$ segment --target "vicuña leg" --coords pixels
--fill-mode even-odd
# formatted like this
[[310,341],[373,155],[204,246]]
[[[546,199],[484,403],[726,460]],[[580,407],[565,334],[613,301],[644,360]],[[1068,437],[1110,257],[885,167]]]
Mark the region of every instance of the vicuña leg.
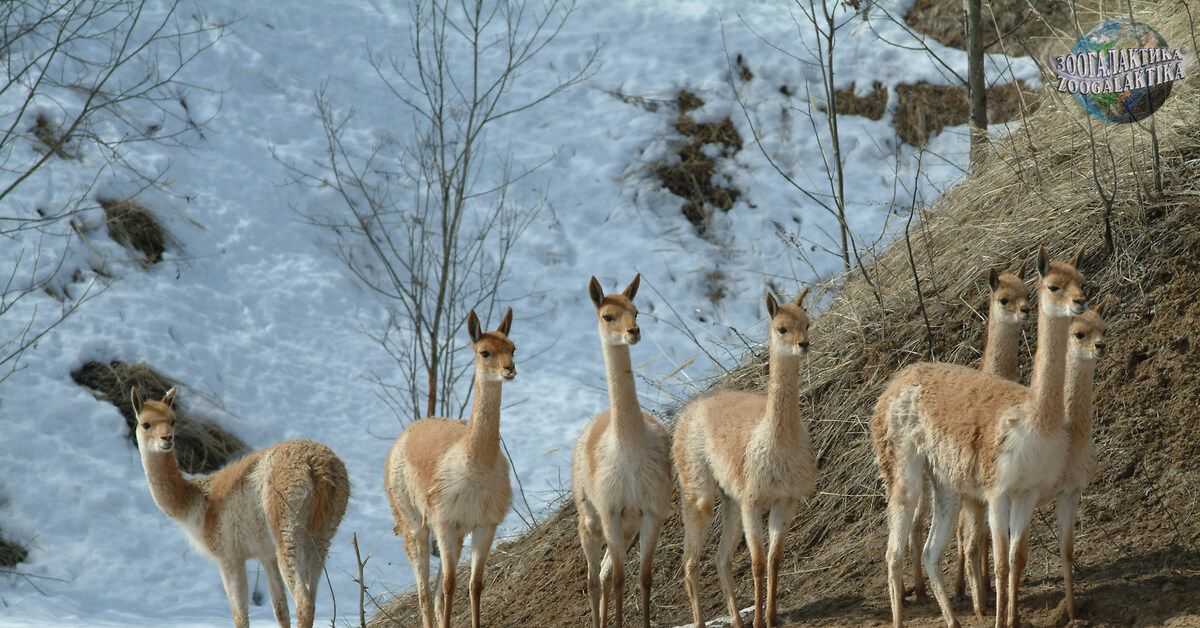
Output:
[[1064,572],[1065,601],[1069,618],[1073,620],[1077,618],[1074,596],[1073,560],[1074,546],[1074,529],[1081,495],[1077,493],[1066,493],[1059,496],[1057,507],[1059,530],[1060,553]]
[[1012,499],[1010,509],[1009,531],[1011,536],[1009,555],[1010,562],[1008,596],[1009,612],[1007,620],[1009,625],[1015,628],[1019,627],[1018,601],[1020,580],[1027,560],[1028,532],[1037,500],[1037,495],[1027,492]]
[[960,524],[960,533],[963,538],[960,545],[960,577],[962,577],[961,571],[965,566],[967,579],[970,585],[974,614],[981,619],[985,616],[984,608],[986,601],[986,554],[981,546],[985,537],[985,514],[981,503],[966,499],[962,505]]
[[773,627],[778,625],[778,580],[784,546],[784,539],[793,519],[796,507],[796,501],[785,500],[776,503],[771,507],[768,518],[769,540],[766,594],[767,592],[766,613],[766,618],[768,625]]
[[244,561],[230,560],[221,560],[219,565],[224,586],[229,599],[236,628],[248,628],[248,581]]
[[421,613],[423,628],[433,628],[435,623],[434,601],[430,586],[430,562],[431,558],[430,533],[428,526],[422,526],[415,529],[409,529],[403,532],[405,542],[404,546],[411,567],[416,577],[416,583],[418,603]]
[[923,492],[917,499],[916,514],[909,541],[909,550],[912,569],[914,601],[919,601],[926,597],[925,579],[922,568],[922,553],[925,542],[924,533],[924,523],[930,518],[929,498]]
[[953,612],[943,579],[941,567],[941,560],[944,548],[949,539],[951,529],[958,522],[959,500],[957,493],[935,484],[932,489],[933,512],[930,532],[923,550],[922,560],[924,568],[947,625],[951,628],[958,628],[959,623]]
[[267,581],[269,593],[276,619],[281,628],[290,628],[290,617],[286,589],[281,576],[277,560],[273,559],[263,559],[262,564],[264,573]]
[[483,578],[485,566],[496,531],[496,526],[480,525],[474,528],[472,532],[472,543],[471,547],[472,563],[470,596],[472,612],[472,628],[480,628],[480,598],[484,585]]
[[[621,514],[617,512],[604,517],[601,523],[605,538],[607,553],[612,565],[612,572],[611,581],[614,612],[614,627],[623,628],[623,610],[625,574],[625,552],[626,548]],[[602,572],[602,582],[605,580]]]
[[[705,539],[714,516],[714,500],[710,497],[685,494],[681,498],[684,529],[684,564],[685,580],[692,608],[695,628],[705,628],[700,600],[699,583],[699,563]],[[721,587],[725,587],[724,580]]]
[[1008,606],[1009,544],[1009,519],[1010,501],[1007,496],[999,496],[990,503],[988,513],[990,532],[992,536],[993,554],[993,561],[995,573],[996,603],[996,628],[1007,628]]
[[598,517],[590,505],[585,502],[579,507],[579,532],[587,565],[588,574],[587,585],[593,628],[604,628],[607,611],[601,612],[601,603],[602,589],[600,575],[600,569],[603,546],[603,534]]
[[922,485],[916,480],[921,472],[915,464],[906,469],[896,469],[897,474],[905,472],[908,476],[907,481],[901,480],[894,483],[890,490],[888,501],[889,534],[886,555],[888,570],[889,595],[894,623],[894,628],[901,628],[903,623],[903,601],[904,595],[903,572],[903,564],[905,553],[905,545],[911,541],[911,535],[916,513],[918,497],[905,487]]
[[639,534],[640,548],[640,568],[639,573],[643,619],[643,628],[650,628],[650,602],[653,576],[652,571],[653,560],[659,536],[663,526],[663,520],[649,516],[643,516]]
[[751,556],[752,570],[755,594],[754,628],[766,628],[765,612],[766,600],[765,578],[766,574],[766,549],[763,537],[762,524],[762,505],[755,503],[742,503],[741,513],[745,539]]
[[452,612],[453,600],[456,589],[456,570],[464,539],[452,525],[438,525],[434,530],[441,556],[441,566],[442,578],[441,589],[438,595],[441,601],[439,618],[440,628],[449,628],[449,622]]
[[742,538],[742,524],[740,504],[730,496],[724,495],[722,502],[721,534],[716,557],[716,563],[720,584],[726,599],[732,622],[734,628],[744,628],[744,623],[740,615],[736,597],[735,587],[732,572],[732,561],[734,552]]
[[307,554],[311,552],[304,544],[309,543],[304,532],[298,533],[294,530],[283,530],[281,536],[277,557],[281,575],[296,604],[297,626],[301,628],[311,628],[314,620],[314,600],[307,586],[305,568]]

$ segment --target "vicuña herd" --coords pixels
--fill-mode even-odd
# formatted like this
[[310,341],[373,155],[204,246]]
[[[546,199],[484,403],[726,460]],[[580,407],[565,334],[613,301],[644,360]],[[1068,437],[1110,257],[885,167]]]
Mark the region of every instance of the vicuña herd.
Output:
[[[869,424],[888,501],[887,580],[894,626],[903,626],[904,556],[911,553],[915,593],[923,596],[926,574],[948,627],[959,626],[942,575],[943,549],[957,523],[959,595],[969,583],[976,615],[984,617],[987,562],[984,544],[990,531],[995,579],[997,628],[1018,627],[1018,595],[1034,508],[1056,499],[1067,611],[1075,619],[1072,567],[1074,528],[1080,496],[1096,472],[1096,453],[1091,434],[1094,364],[1105,352],[1104,302],[1088,311],[1077,257],[1070,263],[1051,262],[1042,248],[1037,255],[1038,343],[1029,387],[1021,385],[1018,360],[1021,325],[1031,314],[1024,263],[1015,275],[989,271],[991,295],[986,342],[980,369],[945,363],[915,363],[896,372],[880,395]],[[586,587],[593,627],[623,626],[627,550],[638,535],[641,624],[650,627],[653,558],[677,476],[684,529],[683,573],[696,627],[704,627],[700,566],[706,538],[719,500],[722,514],[715,570],[734,626],[742,628],[731,557],[743,536],[750,551],[754,589],[753,626],[777,626],[779,572],[787,534],[800,502],[813,494],[818,472],[800,402],[800,371],[810,341],[804,289],[793,302],[780,303],[767,293],[769,376],[766,395],[724,390],[698,395],[679,413],[673,435],[639,405],[629,350],[642,339],[634,301],[641,279],[638,274],[621,294],[606,294],[594,276],[587,289],[596,314],[611,406],[587,423],[574,447],[572,481],[580,540],[587,565]],[[325,556],[348,503],[350,488],[345,466],[327,446],[309,440],[287,441],[250,454],[207,477],[183,477],[174,454],[174,388],[159,401],[145,401],[132,389],[137,441],[153,500],[168,516],[182,524],[196,548],[217,560],[237,627],[248,626],[247,559],[262,562],[276,618],[286,628],[290,622],[285,590],[295,599],[298,626],[310,628]],[[414,422],[398,436],[386,459],[384,486],[416,580],[419,611],[424,628],[450,626],[459,558],[466,534],[471,534],[471,626],[479,628],[483,573],[493,539],[511,503],[508,465],[500,444],[501,389],[516,377],[511,308],[495,331],[483,331],[474,311],[466,320],[475,366],[475,401],[469,421],[433,417]],[[429,589],[432,543],[440,550],[442,578]],[[933,512],[928,538],[922,539],[924,517]]]

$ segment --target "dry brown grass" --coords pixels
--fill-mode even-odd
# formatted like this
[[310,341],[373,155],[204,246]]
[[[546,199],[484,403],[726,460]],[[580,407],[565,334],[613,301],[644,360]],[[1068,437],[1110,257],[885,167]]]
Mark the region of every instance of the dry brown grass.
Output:
[[[990,0],[983,3],[982,21],[986,53],[1005,53],[1016,56],[1024,55],[1020,41],[1032,47],[1041,46],[1056,33],[1073,32],[1070,3],[1059,0]],[[906,23],[917,32],[928,35],[944,45],[965,50],[965,20],[962,0],[918,0],[905,16]]]
[[61,126],[52,122],[43,115],[38,115],[31,131],[34,138],[35,146],[38,150],[48,152],[61,159],[78,160],[78,156],[70,151],[69,147],[73,144],[71,137],[67,136]]
[[684,216],[702,232],[708,229],[711,215],[714,210],[728,211],[740,195],[740,191],[718,185],[713,182],[716,166],[715,160],[705,153],[704,146],[717,144],[721,156],[728,155],[742,148],[742,139],[728,117],[717,123],[696,123],[687,113],[703,105],[703,101],[694,94],[685,90],[680,92],[676,99],[680,114],[672,126],[687,140],[676,149],[674,158],[656,167],[655,172],[665,187],[674,194],[688,200],[682,209]]
[[[893,123],[900,138],[910,145],[920,147],[925,145],[930,137],[941,132],[945,127],[967,124],[969,119],[969,108],[966,89],[958,86],[943,86],[921,82],[914,84],[897,85],[898,101]],[[1015,120],[1036,110],[1039,100],[1039,92],[1019,82],[998,85],[987,90],[987,111],[989,124],[998,124]]]
[[23,546],[0,536],[0,567],[13,567],[25,559],[29,553]]
[[126,247],[144,253],[147,265],[160,262],[171,237],[150,211],[133,199],[99,199],[98,202],[106,215],[106,225],[110,236],[113,240]]
[[[1077,546],[1078,589],[1083,617],[1093,626],[1155,625],[1200,605],[1194,593],[1200,585],[1200,498],[1193,489],[1200,478],[1200,267],[1200,97],[1194,77],[1179,85],[1156,116],[1164,178],[1162,196],[1153,192],[1151,143],[1146,129],[1094,124],[1096,145],[1104,164],[1111,149],[1119,167],[1116,175],[1100,173],[1107,190],[1118,189],[1111,217],[1115,250],[1105,249],[1104,212],[1093,186],[1088,119],[1075,103],[1047,93],[1024,127],[995,142],[979,167],[925,211],[911,242],[931,327],[926,330],[904,241],[889,246],[867,264],[884,305],[879,307],[874,289],[855,274],[819,286],[827,300],[812,326],[813,352],[802,371],[801,397],[820,467],[817,495],[801,509],[789,534],[780,583],[785,622],[813,626],[876,626],[890,619],[884,577],[885,501],[869,439],[868,416],[888,377],[902,366],[925,358],[928,341],[937,360],[971,365],[979,362],[987,286],[982,273],[990,266],[1013,268],[1044,244],[1058,260],[1085,244],[1088,253],[1081,267],[1090,297],[1111,296],[1109,355],[1098,369],[1095,435],[1100,453],[1099,475],[1084,500]],[[583,557],[578,545],[574,508],[566,504],[522,538],[499,545],[490,564],[482,611],[489,626],[584,626],[588,620]],[[1052,524],[1037,515],[1022,603],[1034,625],[1063,625],[1058,559]],[[682,532],[677,511],[667,522],[656,559],[653,619],[657,625],[678,625],[690,620],[680,561]],[[1178,4],[1134,7],[1170,41],[1183,41],[1188,24]],[[766,359],[754,356],[718,384],[723,387],[762,391],[766,380]],[[414,601],[407,593],[388,602],[371,624],[378,627],[415,626]],[[709,563],[700,578],[709,617],[724,614],[714,568]],[[941,626],[936,606],[929,601],[909,608],[913,626]],[[739,598],[749,605],[748,557],[742,548],[735,559]],[[1036,338],[1027,337],[1022,351],[1028,365]],[[627,608],[636,609],[636,587],[627,587]],[[458,613],[454,624],[466,626],[470,613]],[[455,608],[467,608],[464,588]],[[711,558],[716,542],[710,537],[706,556]],[[965,626],[987,625],[962,616]]]
[[[96,362],[88,362],[70,375],[76,383],[98,392],[100,397],[116,406],[125,418],[129,431],[129,438],[136,448],[136,418],[130,399],[130,389],[136,386],[145,399],[159,399],[172,387],[178,383],[156,372],[145,363],[129,364],[114,361],[106,365]],[[176,453],[181,468],[188,473],[210,473],[224,466],[228,461],[246,450],[246,445],[239,438],[217,426],[213,421],[188,411],[186,407],[177,403],[175,407],[177,415],[176,430]]]
[[836,93],[836,110],[839,115],[860,115],[872,120],[880,120],[886,111],[886,106],[888,98],[888,88],[877,81],[872,85],[872,91],[865,96],[860,97],[855,94],[855,86],[852,82],[850,87]]

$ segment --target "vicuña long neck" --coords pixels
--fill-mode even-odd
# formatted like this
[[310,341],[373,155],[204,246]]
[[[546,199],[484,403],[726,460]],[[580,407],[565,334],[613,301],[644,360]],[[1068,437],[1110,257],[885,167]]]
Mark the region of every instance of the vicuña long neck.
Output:
[[143,449],[141,455],[144,468],[152,496],[157,505],[170,517],[177,520],[185,520],[198,500],[202,499],[202,493],[193,482],[182,475],[174,451],[152,452]]
[[1073,354],[1067,358],[1067,376],[1065,394],[1065,416],[1072,443],[1080,443],[1091,437],[1095,360],[1079,358]]
[[610,415],[617,441],[624,447],[641,444],[644,440],[642,411],[637,398],[628,345],[618,345],[602,344],[610,402]]
[[769,356],[769,376],[767,390],[766,415],[767,428],[779,437],[788,434],[800,427],[799,397],[799,379],[800,357],[796,355],[781,355],[773,350]]
[[994,375],[1013,381],[1019,381],[1018,355],[1020,332],[1020,324],[1002,321],[994,314],[990,317],[981,365],[981,371],[986,374]]
[[1033,372],[1031,376],[1030,387],[1033,403],[1032,412],[1035,430],[1048,435],[1057,429],[1062,429],[1065,411],[1063,398],[1064,394],[1065,363],[1070,317],[1051,317],[1041,312],[1038,324],[1038,342]]
[[494,465],[500,454],[499,432],[501,393],[502,384],[498,381],[484,382],[477,375],[475,387],[475,396],[472,414],[470,418],[466,443],[466,452],[468,464],[490,467]]

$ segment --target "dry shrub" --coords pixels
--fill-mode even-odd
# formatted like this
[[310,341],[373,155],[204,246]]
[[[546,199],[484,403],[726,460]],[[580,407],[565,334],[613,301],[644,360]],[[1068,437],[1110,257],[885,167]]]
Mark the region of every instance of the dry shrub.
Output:
[[861,98],[855,94],[855,86],[853,82],[850,87],[836,93],[836,112],[840,115],[860,115],[872,120],[877,120],[881,119],[886,110],[886,106],[888,98],[888,88],[877,81],[873,83],[872,92]]
[[[945,127],[967,124],[969,120],[969,107],[966,89],[962,87],[933,85],[927,82],[897,85],[898,101],[893,122],[897,133],[904,142],[917,147],[924,146],[930,137],[941,132]],[[1014,83],[998,85],[987,90],[988,123],[1004,123],[1032,113],[1038,106],[1039,92],[1027,86],[1021,80]],[[839,95],[839,111],[842,106]]]
[[[156,372],[145,363],[129,364],[114,361],[107,365],[90,361],[70,375],[76,383],[99,392],[101,398],[115,405],[124,417],[129,428],[129,438],[136,448],[136,418],[130,399],[130,389],[135,386],[144,399],[159,399],[172,387],[178,383]],[[210,473],[222,467],[232,458],[246,450],[246,445],[239,438],[217,426],[213,421],[189,411],[177,401],[174,407],[177,415],[175,449],[181,468],[188,473]]]
[[[931,326],[929,334],[936,360],[977,365],[985,325],[986,269],[993,266],[1013,269],[1045,245],[1054,259],[1065,260],[1082,244],[1087,252],[1082,267],[1090,300],[1110,296],[1108,353],[1097,367],[1094,435],[1099,452],[1099,474],[1084,496],[1076,547],[1077,592],[1083,619],[1096,626],[1157,625],[1196,606],[1195,592],[1200,586],[1200,499],[1194,488],[1200,478],[1200,275],[1200,125],[1197,81],[1177,82],[1171,98],[1156,115],[1165,181],[1161,197],[1152,193],[1153,152],[1145,129],[1094,124],[1097,150],[1106,164],[1109,148],[1118,159],[1117,195],[1111,216],[1115,250],[1105,249],[1104,212],[1093,186],[1087,117],[1073,101],[1048,92],[1023,128],[993,142],[979,167],[925,210],[911,241]],[[815,497],[801,507],[787,538],[780,579],[782,622],[843,628],[890,620],[885,579],[885,498],[869,436],[868,418],[887,379],[902,366],[925,358],[927,334],[905,244],[901,239],[867,263],[885,307],[877,305],[875,290],[853,273],[818,287],[829,298],[812,325],[813,350],[801,372],[801,401],[821,469]],[[517,540],[500,544],[490,560],[482,612],[493,625],[582,626],[588,621],[584,560],[577,541],[575,508],[566,502],[545,521]],[[1039,626],[1064,624],[1056,528],[1042,512],[1034,518],[1022,605],[1024,618]],[[690,622],[689,603],[682,579],[680,521],[677,503],[665,526],[655,562],[653,622],[669,626]],[[1134,5],[1170,41],[1183,41],[1187,21],[1180,4]],[[766,357],[747,356],[747,362],[717,383],[720,387],[761,391],[766,387]],[[710,532],[701,575],[702,605],[709,618],[725,614],[712,559],[716,543]],[[388,628],[418,624],[412,593],[388,601],[371,625]],[[749,606],[752,592],[747,551],[739,549],[734,564],[739,602]],[[917,626],[942,625],[937,605],[928,600],[906,606],[906,616]],[[1021,353],[1030,364],[1036,334],[1031,324]],[[627,586],[626,609],[637,609],[637,586]],[[457,613],[454,626],[469,626],[469,613]],[[465,586],[454,606],[467,609]],[[1101,173],[1108,190],[1114,175]]]
[[161,261],[170,236],[149,210],[132,199],[98,199],[99,204],[107,215],[106,223],[110,237],[123,246],[144,253],[146,264],[153,264]]
[[686,113],[705,104],[700,98],[686,90],[680,92],[677,99],[680,114],[672,126],[688,140],[677,149],[671,163],[660,165],[654,170],[664,186],[674,194],[688,200],[682,210],[687,219],[702,232],[708,229],[712,208],[728,211],[740,195],[740,191],[714,184],[713,179],[716,168],[715,160],[704,153],[704,146],[712,144],[720,146],[720,156],[726,156],[742,148],[742,139],[728,117],[717,123],[697,123]]

